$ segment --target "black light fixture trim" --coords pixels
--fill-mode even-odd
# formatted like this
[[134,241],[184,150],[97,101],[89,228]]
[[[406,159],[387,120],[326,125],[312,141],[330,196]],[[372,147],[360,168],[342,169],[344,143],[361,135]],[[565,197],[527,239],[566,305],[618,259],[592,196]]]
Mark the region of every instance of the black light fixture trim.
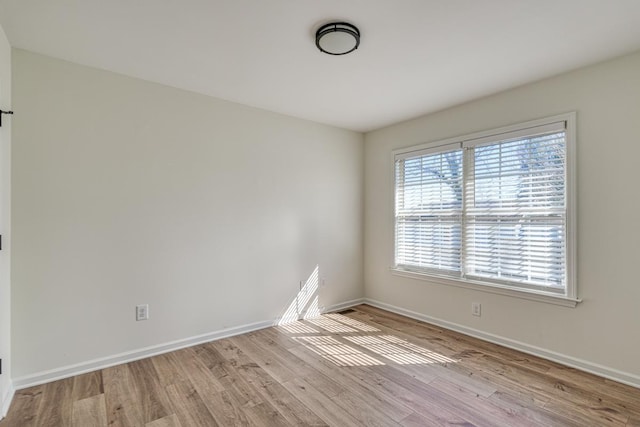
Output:
[[[344,22],[331,22],[320,27],[316,33],[316,45],[319,50],[330,55],[345,55],[357,49],[360,43],[360,31],[354,25]],[[355,41],[354,47],[349,50],[342,52],[334,52],[328,51],[322,48],[320,42],[322,37],[335,32],[339,32],[351,35]]]

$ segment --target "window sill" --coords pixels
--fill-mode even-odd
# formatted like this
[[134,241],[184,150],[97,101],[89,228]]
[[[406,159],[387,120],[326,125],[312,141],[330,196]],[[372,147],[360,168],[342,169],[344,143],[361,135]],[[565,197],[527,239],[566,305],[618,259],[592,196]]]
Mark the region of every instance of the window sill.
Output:
[[392,274],[399,276],[431,282],[436,284],[453,286],[512,297],[573,308],[583,300],[576,299],[557,294],[536,292],[521,289],[517,289],[508,286],[483,282],[476,282],[468,280],[463,280],[450,277],[415,272],[391,267],[390,270]]

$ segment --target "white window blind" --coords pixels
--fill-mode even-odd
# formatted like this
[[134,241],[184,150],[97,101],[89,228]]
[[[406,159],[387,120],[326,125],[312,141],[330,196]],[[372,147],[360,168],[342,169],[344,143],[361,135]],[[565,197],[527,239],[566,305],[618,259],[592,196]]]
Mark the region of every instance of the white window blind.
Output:
[[396,170],[397,189],[396,194],[396,263],[405,267],[440,271],[448,274],[461,272],[462,202],[462,154],[462,150],[459,146],[453,150],[421,155],[398,160]]
[[395,266],[400,269],[456,277],[476,283],[491,283],[547,293],[567,294],[568,274],[568,255],[567,133],[565,120],[490,134],[486,133],[474,138],[468,138],[443,146],[415,151],[406,151],[395,156]]
[[534,287],[541,286],[550,291],[564,290],[566,266],[565,253],[566,202],[565,191],[565,132],[563,123],[563,128],[532,136],[521,136],[514,139],[483,145],[468,146],[465,194],[465,239],[463,243],[465,256],[465,267],[464,272],[466,276],[518,283]]

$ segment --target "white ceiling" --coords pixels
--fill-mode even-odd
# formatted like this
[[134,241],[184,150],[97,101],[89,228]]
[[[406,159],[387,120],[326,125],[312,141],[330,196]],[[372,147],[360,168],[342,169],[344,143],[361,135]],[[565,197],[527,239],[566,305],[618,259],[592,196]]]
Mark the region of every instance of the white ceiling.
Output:
[[[79,63],[285,114],[358,131],[368,131],[575,68],[640,49],[640,0],[172,0],[0,0],[0,22],[13,46]],[[359,27],[363,38],[359,50],[346,56],[337,57],[319,53],[314,44],[315,29],[330,20],[345,20]]]

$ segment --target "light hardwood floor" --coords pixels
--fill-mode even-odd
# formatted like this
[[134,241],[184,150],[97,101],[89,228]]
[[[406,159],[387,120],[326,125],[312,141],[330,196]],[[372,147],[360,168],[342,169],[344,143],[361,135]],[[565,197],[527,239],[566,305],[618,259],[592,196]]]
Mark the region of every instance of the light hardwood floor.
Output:
[[254,425],[259,426],[397,426],[640,426],[640,390],[521,353],[371,307],[363,305],[350,310],[213,342],[18,391],[6,419],[0,422],[0,427],[59,426],[129,426],[166,427]]

